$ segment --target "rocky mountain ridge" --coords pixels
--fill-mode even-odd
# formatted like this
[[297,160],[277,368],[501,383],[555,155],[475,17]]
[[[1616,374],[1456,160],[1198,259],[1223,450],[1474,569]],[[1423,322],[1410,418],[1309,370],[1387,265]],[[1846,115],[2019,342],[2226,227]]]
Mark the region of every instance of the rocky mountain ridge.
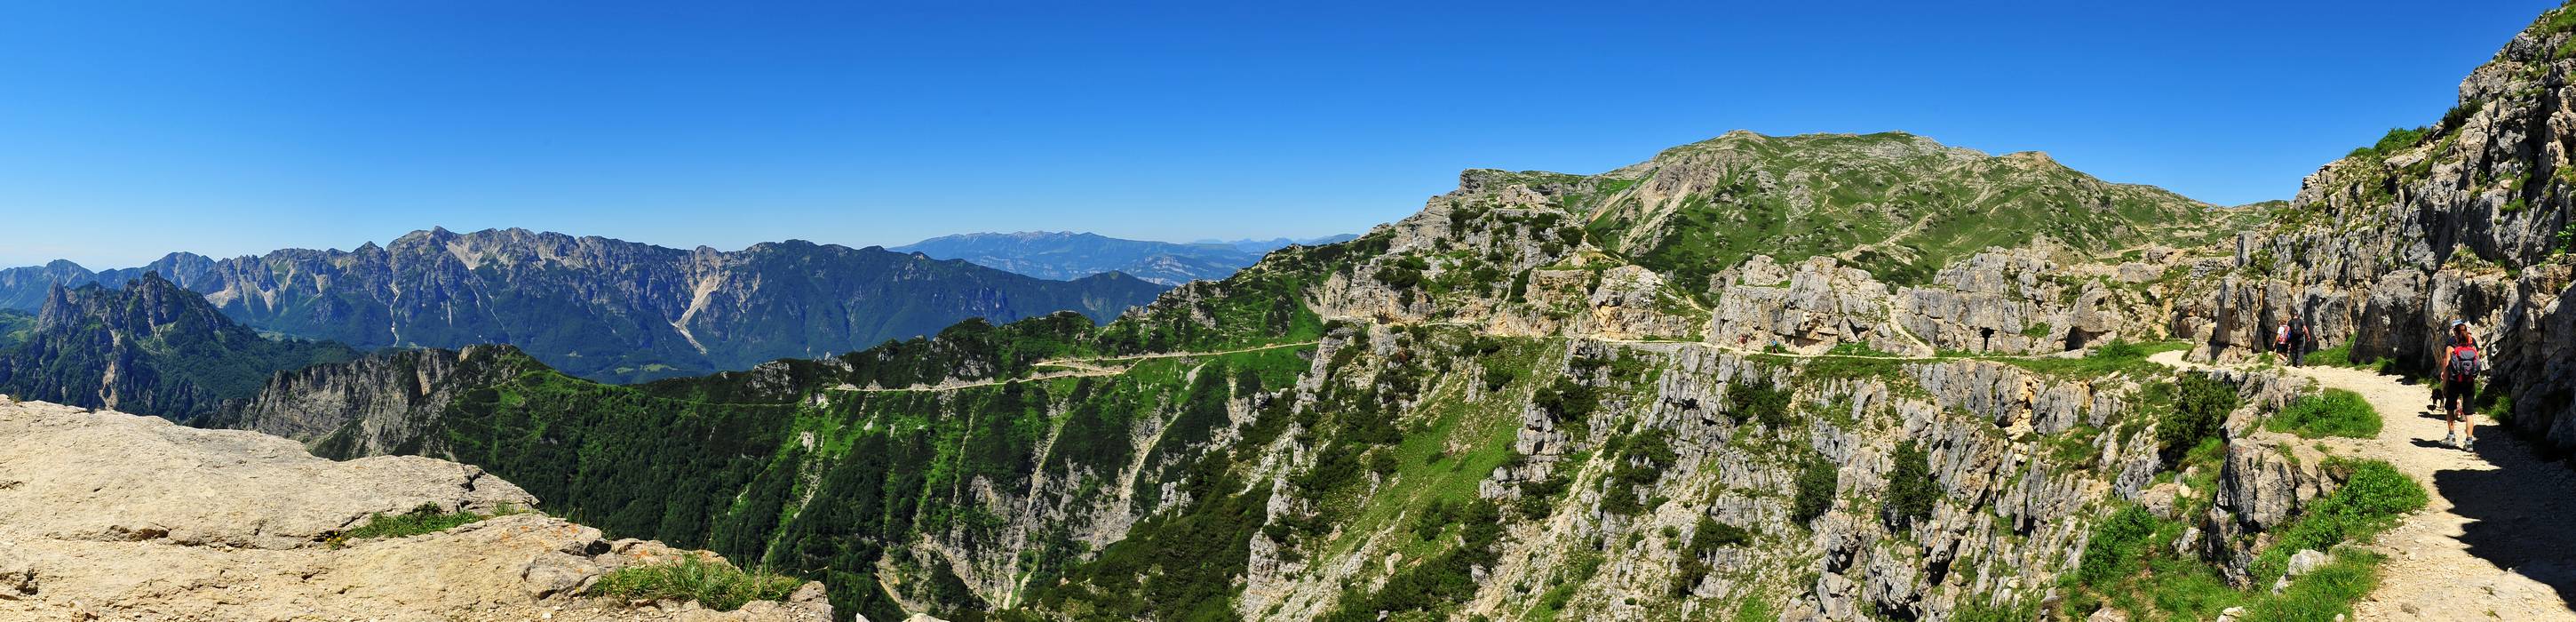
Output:
[[608,239],[510,229],[460,233],[436,229],[407,234],[382,247],[369,243],[351,251],[288,249],[261,256],[216,260],[180,252],[140,268],[92,273],[62,261],[41,269],[0,270],[0,302],[26,297],[6,287],[47,287],[93,280],[113,286],[150,271],[204,296],[228,316],[259,330],[368,348],[395,346],[452,348],[491,343],[514,344],[561,370],[595,379],[627,382],[739,369],[781,358],[810,358],[867,348],[889,340],[930,334],[969,317],[1005,321],[1069,310],[1104,320],[1151,298],[1164,287],[1121,275],[1100,275],[1067,282],[1037,279],[953,261],[937,261],[873,247],[861,249],[796,241],[758,244],[740,251],[674,249]]
[[246,398],[257,392],[272,373],[355,358],[357,351],[337,343],[267,338],[228,319],[197,295],[149,272],[115,290],[93,284],[74,289],[52,286],[40,313],[12,338],[0,341],[0,391],[92,408],[116,408],[178,419],[216,412],[229,400]]

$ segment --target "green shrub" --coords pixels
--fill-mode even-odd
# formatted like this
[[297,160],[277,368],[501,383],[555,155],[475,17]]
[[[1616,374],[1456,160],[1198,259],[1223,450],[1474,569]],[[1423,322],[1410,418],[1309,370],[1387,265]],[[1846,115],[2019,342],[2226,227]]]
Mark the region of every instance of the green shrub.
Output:
[[1564,377],[1559,377],[1550,385],[1539,390],[1533,397],[1533,404],[1554,415],[1560,421],[1584,421],[1599,407],[1599,397],[1595,388]]
[[1793,521],[1802,526],[1830,510],[1837,490],[1839,474],[1834,464],[1817,457],[1811,457],[1803,461],[1795,483],[1796,489],[1791,508]]
[[709,561],[698,555],[690,555],[677,561],[631,566],[613,571],[601,577],[589,591],[590,595],[634,599],[695,601],[715,611],[732,611],[749,602],[766,600],[779,601],[791,595],[804,581],[793,577],[757,571],[745,571],[728,564]]
[[1928,454],[1915,441],[1907,441],[1899,444],[1894,455],[1895,466],[1890,474],[1884,517],[1893,528],[1902,531],[1929,517],[1941,492],[1928,464]]
[[2483,101],[2473,101],[2468,103],[2456,105],[2445,112],[2435,130],[2435,135],[2446,134],[2457,129],[2463,125],[2469,117],[2479,111],[2482,106]]
[[2279,432],[2288,432],[2309,439],[2331,436],[2358,438],[2376,438],[2382,427],[2381,415],[2359,394],[2348,390],[2330,388],[2319,394],[2304,396],[2294,401],[2271,419],[2266,428]]
[[1729,404],[1729,413],[1738,424],[1748,420],[1758,421],[1766,427],[1779,428],[1789,426],[1793,421],[1789,414],[1791,393],[1778,387],[1766,378],[1740,379],[1729,387],[1725,396]]
[[2372,146],[2357,148],[2349,153],[2346,157],[2384,157],[2398,151],[2421,143],[2423,139],[2432,133],[2431,128],[2423,127],[2414,128],[2391,128]]
[[1705,558],[1718,549],[1744,546],[1752,541],[1752,534],[1744,529],[1716,521],[1704,514],[1699,517],[1692,534],[1689,547],[1683,556],[1673,586],[1673,593],[1678,596],[1686,595],[1704,579],[1713,569]]
[[2159,421],[2156,431],[2162,455],[2171,463],[2204,439],[2216,437],[2226,416],[2238,406],[2239,400],[2233,385],[2201,374],[2184,374],[2172,386],[2172,406]]
[[1601,502],[1602,510],[1619,515],[1635,515],[1651,508],[1637,500],[1637,490],[1650,486],[1661,478],[1678,460],[1678,455],[1671,445],[1669,431],[1658,429],[1639,433],[1630,438],[1618,452],[1618,460],[1605,482],[1608,487]]
[[375,538],[399,538],[438,532],[496,517],[524,513],[528,510],[506,505],[500,506],[495,513],[488,515],[465,511],[451,513],[442,511],[437,504],[425,503],[409,511],[399,515],[372,514],[366,523],[336,535],[329,541],[336,546],[351,540]]

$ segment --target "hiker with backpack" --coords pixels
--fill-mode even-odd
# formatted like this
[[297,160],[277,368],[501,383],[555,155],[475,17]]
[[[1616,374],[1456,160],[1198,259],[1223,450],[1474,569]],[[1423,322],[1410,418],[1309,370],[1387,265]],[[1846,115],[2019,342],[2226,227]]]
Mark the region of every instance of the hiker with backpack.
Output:
[[[2465,321],[2455,320],[2451,325],[2451,345],[2447,348],[2437,370],[2437,377],[2441,379],[2441,399],[2447,410],[2446,435],[2442,443],[2464,450],[2473,450],[2475,443],[2475,424],[2468,412],[2475,394],[2475,380],[2485,367],[2485,361]],[[2458,440],[2458,429],[2464,421],[2468,430],[2465,441]]]

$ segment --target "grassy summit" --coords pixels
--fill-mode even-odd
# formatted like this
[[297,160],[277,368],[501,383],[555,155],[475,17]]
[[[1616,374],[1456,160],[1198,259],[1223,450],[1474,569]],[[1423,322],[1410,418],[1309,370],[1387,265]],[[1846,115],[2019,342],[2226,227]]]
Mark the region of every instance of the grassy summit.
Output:
[[1994,246],[2021,246],[2042,238],[2109,258],[2131,248],[2158,243],[2181,247],[2200,245],[2237,230],[2242,215],[2150,186],[2110,183],[2069,168],[2036,151],[1993,156],[1906,133],[1822,134],[1774,137],[1739,131],[1713,139],[1669,149],[1649,160],[1590,178],[1591,198],[1568,204],[1583,216],[1591,242],[1660,272],[1693,276],[1734,265],[1758,253],[1788,262],[1820,255],[1834,255],[1894,282],[1923,282],[1940,266]]

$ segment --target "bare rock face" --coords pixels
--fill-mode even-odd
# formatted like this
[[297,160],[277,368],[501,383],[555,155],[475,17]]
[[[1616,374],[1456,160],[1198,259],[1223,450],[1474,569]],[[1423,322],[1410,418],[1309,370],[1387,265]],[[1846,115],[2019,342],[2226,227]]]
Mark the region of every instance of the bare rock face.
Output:
[[1841,343],[1859,343],[1881,351],[1930,355],[1931,349],[1899,333],[1899,329],[1890,321],[1886,287],[1865,271],[1840,266],[1832,257],[1811,258],[1791,267],[1778,266],[1769,256],[1756,256],[1740,267],[1722,272],[1715,278],[1723,285],[1713,317],[1712,342],[1758,348],[1776,344],[1792,351],[1811,354],[1824,352]]
[[761,602],[721,614],[679,602],[636,605],[581,597],[598,578],[615,569],[688,555],[653,542],[607,540],[595,529],[538,514],[507,515],[420,537],[363,540],[336,547],[327,540],[378,513],[399,513],[428,504],[446,511],[490,512],[506,506],[533,507],[537,500],[517,487],[470,466],[408,455],[336,462],[310,456],[292,441],[250,432],[190,429],[155,418],[0,398],[0,619],[100,619],[199,620],[276,619],[483,620],[830,620],[830,610],[817,583],[808,585],[787,603]]

